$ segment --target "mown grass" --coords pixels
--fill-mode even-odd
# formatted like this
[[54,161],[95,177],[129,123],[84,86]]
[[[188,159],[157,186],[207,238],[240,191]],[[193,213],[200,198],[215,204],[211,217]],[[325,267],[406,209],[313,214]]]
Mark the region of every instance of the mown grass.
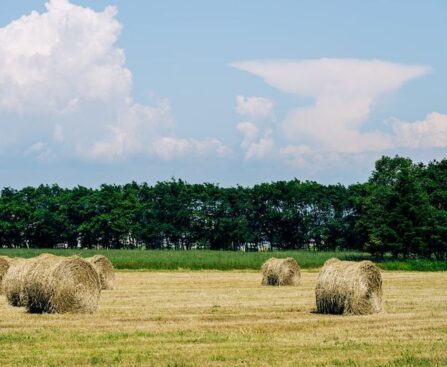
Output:
[[[327,252],[305,251],[259,252],[244,252],[197,250],[185,251],[163,250],[80,250],[58,249],[0,249],[0,256],[21,257],[27,258],[36,256],[44,252],[51,253],[62,256],[78,255],[84,257],[88,257],[98,254],[103,254],[111,260],[116,269],[141,270],[258,270],[264,261],[271,257],[294,257],[303,269],[313,269],[321,267],[327,259],[334,257],[344,260],[353,260],[357,261],[371,259],[370,254],[351,251]],[[447,271],[447,262],[427,260],[416,260],[396,261],[386,258],[378,264],[383,270],[418,271]]]
[[233,367],[263,366],[299,367],[318,366],[322,367],[345,366],[368,367],[447,366],[447,286],[447,273],[413,272],[383,272],[385,313],[362,316],[323,315],[314,313],[316,272],[304,270],[299,287],[262,287],[260,272],[230,272],[200,271],[182,272],[120,272],[116,274],[115,290],[102,291],[99,308],[94,314],[29,314],[24,309],[8,306],[5,297],[0,297],[0,366],[59,366],[63,367],[96,366],[189,366]]

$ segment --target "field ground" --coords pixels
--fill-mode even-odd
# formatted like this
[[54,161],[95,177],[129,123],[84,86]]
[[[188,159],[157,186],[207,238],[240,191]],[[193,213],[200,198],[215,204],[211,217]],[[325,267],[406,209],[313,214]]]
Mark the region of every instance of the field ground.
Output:
[[447,366],[447,272],[383,272],[385,313],[371,316],[335,316],[314,314],[314,288],[317,272],[304,271],[300,287],[261,287],[258,272],[226,272],[208,271],[186,272],[117,272],[117,285],[115,290],[103,292],[98,312],[92,315],[29,315],[22,309],[10,307],[4,297],[0,297],[0,365],[73,366],[99,365],[146,366],[387,366]]
[[[78,255],[84,257],[89,257],[95,254],[103,254],[111,260],[116,269],[151,270],[177,270],[181,269],[192,270],[244,270],[249,269],[258,270],[264,261],[273,256],[280,257],[293,256],[303,269],[313,269],[321,267],[326,260],[332,257],[337,257],[343,260],[357,260],[370,259],[370,254],[352,251],[341,251],[337,252],[323,251],[319,252],[302,250],[294,251],[268,252],[246,252],[198,250],[185,251],[163,250],[83,250],[49,249],[0,249],[0,256],[23,257],[27,258],[35,256],[43,252],[49,252],[61,256]],[[388,257],[378,264],[383,270],[428,271],[447,271],[447,261],[438,261],[422,259],[416,260],[395,261]]]

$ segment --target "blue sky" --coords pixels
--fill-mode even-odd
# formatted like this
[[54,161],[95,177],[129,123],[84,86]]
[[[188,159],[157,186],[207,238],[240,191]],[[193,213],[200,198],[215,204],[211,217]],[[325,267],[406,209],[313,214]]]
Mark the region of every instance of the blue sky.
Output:
[[447,49],[445,45],[447,5],[444,1],[224,1],[73,1],[59,0],[22,2],[3,0],[0,4],[0,109],[0,185],[19,187],[44,183],[58,183],[65,186],[142,181],[153,182],[174,177],[194,182],[210,181],[227,185],[255,183],[296,177],[328,183],[365,181],[373,167],[374,160],[384,154],[403,154],[422,161],[445,157],[447,150]]

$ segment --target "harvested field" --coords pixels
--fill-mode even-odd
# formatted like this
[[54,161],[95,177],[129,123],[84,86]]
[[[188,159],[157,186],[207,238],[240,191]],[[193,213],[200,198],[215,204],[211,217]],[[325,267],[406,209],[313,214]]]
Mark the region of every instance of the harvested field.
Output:
[[120,272],[116,274],[115,290],[102,292],[99,310],[94,314],[34,315],[8,305],[3,295],[0,299],[0,362],[1,366],[16,365],[68,366],[109,365],[133,366],[137,365],[160,366],[356,366],[447,366],[447,273],[383,272],[385,313],[365,316],[342,316],[314,314],[316,272],[303,271],[300,287],[262,287],[259,272]]

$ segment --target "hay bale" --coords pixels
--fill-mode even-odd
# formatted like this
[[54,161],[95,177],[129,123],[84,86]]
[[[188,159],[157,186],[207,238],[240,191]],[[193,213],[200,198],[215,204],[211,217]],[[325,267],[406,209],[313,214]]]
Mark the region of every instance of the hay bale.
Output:
[[370,261],[353,262],[347,261],[341,261],[335,258],[326,261],[318,276],[316,287],[316,298],[317,312],[325,314],[342,314],[363,315],[382,312],[382,279],[380,270],[375,264]]
[[97,272],[99,276],[101,284],[101,288],[106,290],[114,288],[114,282],[115,278],[114,269],[112,264],[108,258],[102,255],[97,255],[85,259],[90,263],[91,263]]
[[9,268],[3,279],[3,289],[9,304],[15,307],[26,307],[27,301],[23,292],[25,279],[25,274],[36,265],[36,261],[41,261],[48,258],[56,258],[57,256],[52,254],[44,253],[36,257],[27,259],[23,258],[8,258],[9,264]]
[[92,265],[78,256],[66,257],[60,257],[52,255],[47,255],[31,259],[24,276],[23,289],[23,297],[27,311],[35,313],[92,313],[97,309],[101,287],[99,277]]
[[1,256],[0,259],[0,294],[4,293],[3,292],[3,288],[2,283],[3,279],[9,268],[10,264],[9,258]]
[[14,258],[10,260],[8,270],[3,278],[2,287],[3,285],[3,291],[6,297],[9,304],[13,306],[18,307],[25,306],[23,292],[24,276],[28,268],[31,263],[29,260],[20,258]]
[[261,269],[263,276],[262,281],[262,285],[282,286],[289,285],[298,285],[301,277],[300,268],[298,264],[294,258],[290,257],[283,259],[278,259],[273,257],[268,260],[262,265]]

